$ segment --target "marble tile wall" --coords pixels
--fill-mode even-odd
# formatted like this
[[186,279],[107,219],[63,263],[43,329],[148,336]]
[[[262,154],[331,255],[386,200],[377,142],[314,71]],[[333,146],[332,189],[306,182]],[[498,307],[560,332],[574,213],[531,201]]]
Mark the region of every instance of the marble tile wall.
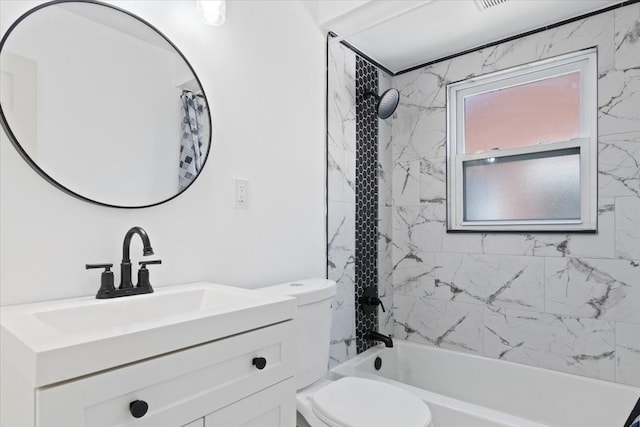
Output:
[[[392,315],[393,295],[392,227],[392,179],[393,169],[392,146],[391,142],[392,134],[391,119],[378,119],[378,246],[378,260],[377,264],[378,274],[378,295],[384,307],[378,307],[378,331],[386,335],[391,335],[393,331],[393,319]],[[391,77],[378,70],[379,90],[380,94],[391,88]]]
[[[576,22],[477,51],[392,78],[389,83],[401,91],[401,103],[391,123],[391,160],[381,159],[380,175],[391,190],[391,200],[380,200],[380,259],[390,259],[390,271],[381,272],[381,293],[387,305],[392,292],[393,316],[380,316],[381,327],[398,338],[611,381],[640,386],[640,4],[636,3]],[[594,46],[598,48],[599,209],[597,234],[475,233],[446,234],[445,199],[446,83]],[[381,157],[387,153],[388,138],[381,137]],[[391,217],[391,232],[385,223]]]
[[328,205],[327,220],[327,235],[328,278],[337,282],[337,294],[333,303],[333,312],[329,366],[332,367],[356,355],[355,312],[355,221],[356,108],[355,87],[355,53],[339,44],[329,42],[328,47],[328,134],[327,157],[327,201]]
[[367,312],[367,307],[360,303],[362,297],[370,290],[378,294],[378,188],[378,131],[377,100],[368,94],[379,92],[379,81],[377,68],[358,55],[356,61],[356,202],[355,223],[356,227],[355,290],[355,302],[356,348],[358,353],[365,351],[378,343],[366,338],[368,332],[377,330],[378,320],[378,311]]
[[[328,104],[328,180],[327,184],[328,212],[328,277],[337,282],[338,291],[333,308],[334,312],[332,328],[330,366],[349,359],[357,353],[358,327],[356,271],[357,265],[356,249],[357,211],[356,207],[357,189],[357,148],[356,126],[357,108],[356,55],[350,50],[339,44],[329,44]],[[377,197],[373,197],[377,210],[377,275],[378,293],[386,310],[379,308],[378,315],[370,317],[378,323],[378,330],[385,334],[392,334],[394,326],[392,316],[393,294],[392,283],[393,277],[391,232],[392,228],[392,169],[391,120],[376,119],[378,128],[377,164],[371,164],[377,175]],[[378,71],[377,78],[380,93],[391,87],[391,77]],[[361,329],[371,329],[371,325],[362,322]]]

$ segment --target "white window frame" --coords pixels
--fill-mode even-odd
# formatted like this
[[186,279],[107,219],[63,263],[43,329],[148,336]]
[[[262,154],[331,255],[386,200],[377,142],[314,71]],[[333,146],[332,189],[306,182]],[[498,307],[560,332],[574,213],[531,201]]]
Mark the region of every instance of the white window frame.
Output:
[[[597,231],[597,52],[596,47],[480,76],[447,85],[447,231]],[[554,151],[568,148],[579,148],[580,176],[581,218],[576,220],[547,219],[543,220],[510,220],[464,221],[463,163],[469,161]],[[465,123],[464,101],[467,97],[520,85],[571,73],[576,71],[580,71],[580,137],[572,140],[550,143],[541,142],[537,145],[517,148],[494,150],[478,153],[464,153]]]

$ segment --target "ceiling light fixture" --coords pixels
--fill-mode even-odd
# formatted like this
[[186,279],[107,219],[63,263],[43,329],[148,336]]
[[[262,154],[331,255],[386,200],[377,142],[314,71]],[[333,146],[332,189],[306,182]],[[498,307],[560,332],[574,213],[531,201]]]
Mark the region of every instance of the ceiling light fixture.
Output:
[[226,0],[196,0],[196,6],[203,22],[208,25],[218,26],[223,24],[225,22],[226,6]]

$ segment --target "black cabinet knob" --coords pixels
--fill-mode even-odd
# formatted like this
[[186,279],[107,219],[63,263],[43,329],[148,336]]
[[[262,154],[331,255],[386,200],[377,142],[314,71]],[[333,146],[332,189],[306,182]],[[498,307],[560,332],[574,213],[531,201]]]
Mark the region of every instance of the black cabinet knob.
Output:
[[139,400],[135,400],[130,403],[130,409],[131,415],[135,418],[140,418],[146,414],[148,410],[148,405],[145,401]]
[[266,364],[266,359],[262,357],[257,357],[252,360],[252,364],[258,369],[261,370],[265,368]]

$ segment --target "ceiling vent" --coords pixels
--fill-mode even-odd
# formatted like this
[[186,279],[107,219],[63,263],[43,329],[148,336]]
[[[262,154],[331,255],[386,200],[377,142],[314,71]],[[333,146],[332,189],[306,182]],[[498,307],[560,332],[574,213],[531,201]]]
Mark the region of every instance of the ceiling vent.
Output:
[[477,6],[480,11],[484,11],[491,8],[507,2],[508,0],[475,0],[475,2]]

